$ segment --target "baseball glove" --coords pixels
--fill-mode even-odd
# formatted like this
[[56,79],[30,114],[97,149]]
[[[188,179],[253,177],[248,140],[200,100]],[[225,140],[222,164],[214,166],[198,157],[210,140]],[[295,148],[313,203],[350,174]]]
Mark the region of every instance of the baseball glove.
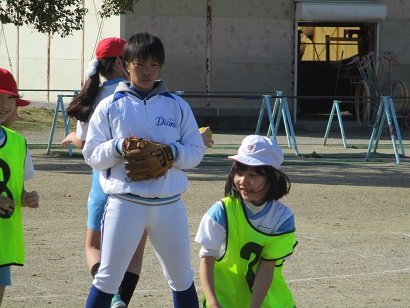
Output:
[[173,158],[172,150],[169,146],[159,143],[152,142],[143,138],[132,137],[124,139],[122,147],[122,154],[124,161],[127,176],[133,181],[137,181],[160,177],[165,174],[172,166]]

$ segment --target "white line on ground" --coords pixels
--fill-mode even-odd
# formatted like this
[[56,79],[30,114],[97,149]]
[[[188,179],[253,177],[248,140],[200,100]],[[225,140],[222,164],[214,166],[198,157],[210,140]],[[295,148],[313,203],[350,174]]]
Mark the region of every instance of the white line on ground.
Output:
[[409,272],[410,268],[406,268],[404,269],[390,270],[375,272],[365,273],[349,274],[332,276],[314,277],[308,278],[304,278],[288,280],[288,282],[300,282],[316,280],[336,279],[341,278],[347,278],[361,276],[379,275],[391,273],[400,273]]
[[409,233],[395,232],[391,232],[394,234],[398,234],[406,237],[410,237],[410,234]]

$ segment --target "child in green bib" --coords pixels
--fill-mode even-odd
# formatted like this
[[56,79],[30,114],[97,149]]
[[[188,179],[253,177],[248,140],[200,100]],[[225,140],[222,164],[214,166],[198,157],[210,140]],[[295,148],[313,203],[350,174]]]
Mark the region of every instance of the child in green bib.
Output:
[[5,126],[11,124],[16,119],[17,113],[17,106],[25,106],[29,104],[29,101],[21,99],[17,91],[17,86],[13,76],[10,72],[0,67],[0,244],[0,307],[4,295],[6,286],[11,285],[11,265],[24,265],[25,259],[22,214],[22,207],[38,208],[39,198],[36,191],[29,192],[24,190],[24,181],[34,176],[34,169],[30,154],[27,148],[24,137]]
[[203,295],[203,307],[252,307],[280,308],[295,307],[292,294],[285,281],[282,272],[285,258],[292,254],[296,244],[294,215],[286,205],[278,201],[290,191],[290,180],[279,168],[283,162],[284,155],[279,146],[268,138],[257,135],[251,135],[244,138],[237,154],[229,157],[233,162],[225,187],[225,198],[215,203],[202,218],[195,240],[201,247],[199,272]]

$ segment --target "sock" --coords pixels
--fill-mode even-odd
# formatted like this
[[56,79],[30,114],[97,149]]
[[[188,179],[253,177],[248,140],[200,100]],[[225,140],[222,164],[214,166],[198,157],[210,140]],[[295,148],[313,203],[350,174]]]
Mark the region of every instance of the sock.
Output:
[[194,282],[193,282],[191,286],[191,287],[184,291],[172,291],[174,306],[174,308],[198,308],[199,304]]
[[93,278],[94,278],[96,274],[98,271],[100,265],[99,261],[98,263],[94,264],[91,269],[91,271],[90,271]]
[[125,302],[128,305],[134,292],[137,285],[140,276],[131,272],[127,271],[125,274],[120,286],[118,294],[120,295],[121,300]]
[[110,308],[111,306],[111,299],[112,301],[113,294],[109,294],[104,292],[100,290],[94,286],[92,286],[89,293],[87,298],[85,307],[88,308]]

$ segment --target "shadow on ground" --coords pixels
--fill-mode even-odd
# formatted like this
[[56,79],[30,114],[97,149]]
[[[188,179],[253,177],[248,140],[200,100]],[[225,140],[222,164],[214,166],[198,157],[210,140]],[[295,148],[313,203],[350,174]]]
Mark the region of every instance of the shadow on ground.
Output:
[[[362,154],[324,153],[317,154],[312,154],[296,156],[288,154],[285,158],[285,162],[282,169],[289,177],[293,183],[336,185],[372,186],[383,187],[397,187],[410,188],[410,184],[409,175],[410,171],[409,158],[403,157],[400,165],[396,165],[394,155],[374,153],[369,161],[365,161]],[[49,154],[39,153],[33,153],[36,171],[51,171],[70,174],[74,173],[81,174],[87,174],[91,173],[91,168],[86,164],[80,152],[74,154],[70,157],[67,152],[61,151],[56,151]],[[200,165],[196,168],[187,171],[188,175],[191,180],[202,181],[225,181],[227,177],[232,161],[227,158],[228,154],[216,153],[214,154],[206,154]]]

